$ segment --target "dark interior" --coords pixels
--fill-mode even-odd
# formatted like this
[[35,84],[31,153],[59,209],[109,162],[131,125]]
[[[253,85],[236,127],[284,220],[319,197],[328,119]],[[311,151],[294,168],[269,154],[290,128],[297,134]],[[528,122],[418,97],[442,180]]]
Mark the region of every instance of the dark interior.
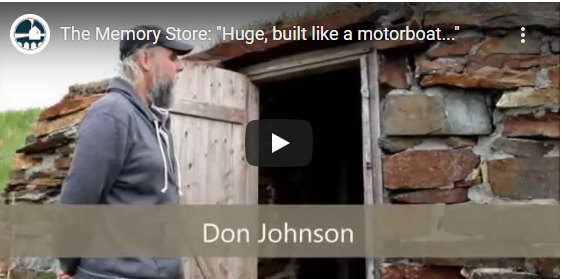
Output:
[[[359,66],[345,69],[260,85],[260,119],[301,119],[309,121],[313,130],[313,155],[311,163],[306,167],[278,168],[259,168],[260,186],[259,192],[260,204],[363,204],[362,147],[360,78]],[[328,279],[365,278],[365,262],[363,258],[353,259],[342,259],[330,258],[310,259],[260,259],[259,278],[266,278],[285,268],[291,261],[298,266],[295,276],[281,277],[288,278],[310,279],[323,278]]]

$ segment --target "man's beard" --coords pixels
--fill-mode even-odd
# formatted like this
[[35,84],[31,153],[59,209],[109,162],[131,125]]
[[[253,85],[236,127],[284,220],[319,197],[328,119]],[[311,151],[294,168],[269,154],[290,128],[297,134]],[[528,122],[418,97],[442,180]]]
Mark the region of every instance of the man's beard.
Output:
[[148,94],[150,98],[155,106],[168,109],[171,105],[172,99],[172,91],[175,84],[173,80],[168,80],[170,81],[165,80],[162,76],[159,75],[154,77],[152,85],[149,89]]

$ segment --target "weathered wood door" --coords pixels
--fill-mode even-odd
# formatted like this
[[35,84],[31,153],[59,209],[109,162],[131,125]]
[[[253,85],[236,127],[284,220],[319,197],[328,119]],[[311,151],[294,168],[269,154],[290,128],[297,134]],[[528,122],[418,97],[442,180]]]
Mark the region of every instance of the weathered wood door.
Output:
[[[172,130],[178,156],[182,167],[181,171],[183,195],[182,202],[186,204],[258,204],[258,168],[248,164],[245,157],[245,128],[248,122],[259,118],[258,103],[258,89],[247,77],[239,73],[193,62],[186,62],[184,71],[180,75],[174,95],[172,110]],[[185,264],[186,279],[257,279],[257,259],[245,258],[198,258],[187,258]]]

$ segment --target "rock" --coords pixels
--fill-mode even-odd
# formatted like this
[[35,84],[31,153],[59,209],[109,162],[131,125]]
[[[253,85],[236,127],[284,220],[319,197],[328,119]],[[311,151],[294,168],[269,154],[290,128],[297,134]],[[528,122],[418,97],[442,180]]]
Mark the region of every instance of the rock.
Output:
[[25,179],[26,170],[11,170],[9,175],[9,179]]
[[535,86],[535,74],[534,70],[519,71],[503,68],[484,67],[469,74],[457,74],[453,73],[426,75],[422,79],[420,83],[421,86],[448,85],[466,88],[478,88],[483,89],[487,88],[492,89],[509,89],[524,86]]
[[24,170],[41,164],[42,160],[43,159],[39,157],[27,156],[22,153],[14,153],[12,157],[12,169],[15,170]]
[[548,68],[546,68],[542,67],[538,69],[536,76],[536,86],[534,87],[542,89],[547,88],[551,86],[551,81],[549,76],[549,72]]
[[479,163],[479,159],[470,149],[456,149],[452,150],[421,150],[407,151],[389,156],[383,157],[383,173],[384,187],[388,189],[423,189],[436,188],[454,183],[455,181],[464,180]]
[[98,99],[104,95],[101,94],[91,95],[91,96],[71,98],[64,100],[42,111],[39,116],[38,120],[46,120],[59,117],[64,116],[69,114],[89,107]]
[[433,267],[414,264],[385,264],[382,268],[382,279],[465,279],[460,273],[460,268],[454,267]]
[[487,96],[481,94],[464,92],[460,90],[445,88],[427,88],[423,94],[390,94],[386,96],[383,102],[382,127],[385,134],[389,136],[441,135],[477,135],[488,134],[492,131],[490,116],[487,106]]
[[11,278],[9,279],[55,279],[57,278],[56,273],[52,272],[37,272],[29,270],[20,270],[18,271],[13,271],[11,274]]
[[505,3],[493,3],[488,2],[484,3],[428,3],[424,9],[424,28],[434,28],[439,27],[451,29],[458,25],[461,30],[472,29],[519,29],[523,26],[530,27],[540,27],[554,29],[559,29],[560,21],[559,7],[558,3]]
[[500,268],[509,268],[526,269],[526,258],[426,258],[421,261],[425,264],[430,265],[442,266],[477,267]]
[[427,74],[434,74],[457,73],[462,73],[464,66],[466,62],[464,59],[446,59],[440,58],[442,59],[430,60],[422,60],[417,63],[416,72],[415,71],[416,77]]
[[533,263],[537,269],[539,274],[544,278],[552,279],[556,278],[560,278],[560,258],[535,258],[534,260],[533,258]]
[[41,152],[67,144],[69,140],[63,137],[53,138],[49,137],[45,137],[44,139],[33,142],[24,146],[16,151],[17,152],[32,153],[36,153]]
[[42,186],[53,187],[62,185],[63,180],[62,179],[46,178],[36,178],[38,179],[34,179],[29,183],[32,185],[38,186]]
[[539,116],[532,114],[525,114],[521,115],[507,116],[504,121],[504,125],[502,133],[503,137],[524,137],[559,138],[560,127],[559,114],[560,113],[548,112]]
[[474,37],[470,38],[460,38],[453,41],[439,42],[427,51],[428,57],[433,58],[441,57],[446,56],[462,56],[468,54],[471,48],[482,40],[482,38]]
[[8,270],[10,266],[10,262],[9,259],[3,259],[1,260],[0,261],[0,277],[4,278],[6,277],[2,277],[6,275]]
[[67,144],[76,138],[77,132],[76,127],[72,127],[67,129],[55,132],[44,137],[38,138],[19,149],[15,152],[22,153],[27,153],[25,154],[33,153],[44,152],[51,149],[63,146]]
[[560,88],[545,88],[541,89],[529,88],[520,88],[519,90],[507,92],[503,93],[499,101],[497,102],[496,107],[501,108],[533,107],[538,106],[552,104],[559,104],[560,98]]
[[86,95],[103,93],[107,92],[107,88],[112,80],[108,79],[101,80],[82,84],[76,84],[69,86],[68,91],[70,92],[64,97],[67,99]]
[[555,66],[548,68],[548,74],[551,86],[558,88],[560,88],[560,66],[558,65],[556,66]]
[[467,92],[461,89],[457,89],[438,87],[434,87],[424,90],[426,94],[443,97],[445,112],[445,126],[443,130],[433,134],[446,135],[489,135],[492,131],[491,114],[487,106],[489,95],[476,92]]
[[554,145],[549,144],[542,141],[509,138],[499,137],[492,142],[491,148],[492,148],[517,157],[542,157],[553,149]]
[[374,47],[378,50],[385,50],[404,47],[411,46],[421,45],[425,45],[426,43],[425,41],[421,40],[413,39],[415,40],[381,40],[375,41],[375,45]]
[[379,140],[379,147],[386,152],[391,153],[397,153],[403,151],[407,149],[415,146],[421,143],[421,138],[403,137],[381,137]]
[[28,193],[18,192],[18,196],[17,194],[16,199],[17,202],[22,201],[28,201],[37,203],[44,200],[48,198],[48,193],[44,192],[32,192]]
[[[475,185],[482,183],[482,181],[480,180],[464,180],[462,181],[458,181],[454,183],[454,187],[457,188],[467,188],[467,189]],[[467,194],[468,196],[468,193]]]
[[57,169],[69,169],[71,165],[72,159],[68,157],[62,157],[55,159],[54,164]]
[[438,204],[436,203],[454,204],[466,202],[468,201],[468,190],[465,188],[456,188],[452,189],[439,189],[419,190],[403,193],[391,193],[390,197],[393,201],[401,203],[412,204]]
[[481,184],[482,183],[482,179],[480,167],[476,167],[478,168],[473,169],[469,176],[462,180],[454,182],[454,187],[459,188],[469,188],[475,185]]
[[528,158],[511,158],[487,161],[488,175],[488,181],[493,194],[497,196],[502,197],[519,200],[530,199],[547,199],[551,198],[559,200],[560,178],[560,161],[559,157],[532,157]]
[[73,155],[75,147],[75,144],[73,143],[71,143],[69,144],[56,149],[55,153],[60,154],[58,155],[66,156]]
[[29,177],[29,179],[44,178],[59,179],[63,179],[67,176],[68,172],[65,170],[54,170],[49,169],[45,170],[42,170],[30,172]]
[[385,57],[386,61],[382,62],[379,67],[379,82],[390,86],[396,88],[404,89],[409,87],[407,76],[408,71],[406,57],[397,58]]
[[538,275],[528,272],[519,272],[514,270],[510,268],[478,268],[470,271],[466,279],[542,279]]
[[383,101],[383,130],[386,135],[424,135],[433,133],[442,130],[445,126],[444,104],[442,96],[414,95],[394,95],[388,94]]
[[84,109],[77,112],[70,114],[64,116],[53,120],[46,120],[38,121],[33,128],[33,135],[38,137],[68,128],[79,124],[88,111],[88,109]]
[[[58,261],[54,258],[50,257],[37,257],[28,256],[24,257],[11,258],[14,266],[14,271],[18,270],[19,271],[25,271],[23,270],[29,271],[31,270],[37,272],[54,272],[59,265]],[[36,278],[41,278],[40,276]]]
[[560,55],[545,55],[523,54],[503,54],[481,55],[474,55],[470,55],[466,57],[467,63],[467,72],[473,72],[484,67],[489,66],[487,67],[501,68],[505,67],[517,70],[527,69],[539,66],[552,66],[560,64]]
[[510,34],[504,37],[490,37],[486,39],[482,45],[478,48],[477,53],[478,55],[505,54],[540,54],[541,38],[527,34],[525,38],[525,43],[521,43],[521,30]]
[[557,36],[553,36],[550,41],[550,48],[553,53],[559,53],[560,51],[560,37],[559,35]]
[[454,148],[458,148],[471,147],[477,144],[477,139],[475,138],[452,136],[453,137],[448,137],[445,141],[445,142],[449,147]]
[[26,179],[10,179],[7,184],[8,188],[14,188],[16,186],[24,186],[30,183],[30,180]]

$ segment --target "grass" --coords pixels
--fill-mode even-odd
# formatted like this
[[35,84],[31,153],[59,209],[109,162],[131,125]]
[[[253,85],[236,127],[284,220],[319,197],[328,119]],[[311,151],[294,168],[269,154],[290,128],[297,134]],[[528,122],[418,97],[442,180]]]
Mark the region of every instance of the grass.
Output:
[[16,150],[20,148],[24,145],[26,137],[30,134],[32,125],[37,118],[41,110],[36,108],[24,110],[0,112],[0,191],[6,186],[12,166],[12,157]]
[[[301,12],[291,12],[283,11],[280,15],[275,18],[260,20],[256,20],[242,26],[237,30],[262,30],[266,32],[272,30],[273,26],[282,26],[296,24],[303,21],[335,14],[351,8],[356,8],[368,5],[372,5],[372,3],[366,2],[367,3],[359,2],[331,2],[315,8],[309,7],[305,10]],[[219,34],[216,40],[212,40],[211,46],[225,42]]]

